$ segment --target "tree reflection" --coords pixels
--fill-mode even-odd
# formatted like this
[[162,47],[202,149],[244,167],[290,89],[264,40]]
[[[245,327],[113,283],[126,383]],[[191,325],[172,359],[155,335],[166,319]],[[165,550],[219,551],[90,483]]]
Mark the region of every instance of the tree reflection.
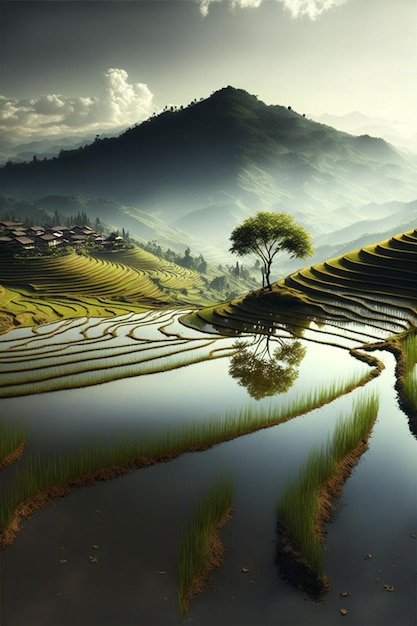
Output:
[[249,395],[257,400],[287,391],[293,384],[299,373],[297,368],[306,354],[306,349],[299,340],[291,340],[285,341],[280,338],[261,335],[251,346],[239,341],[235,343],[236,352],[231,358],[229,374],[238,381],[239,385],[246,387]]

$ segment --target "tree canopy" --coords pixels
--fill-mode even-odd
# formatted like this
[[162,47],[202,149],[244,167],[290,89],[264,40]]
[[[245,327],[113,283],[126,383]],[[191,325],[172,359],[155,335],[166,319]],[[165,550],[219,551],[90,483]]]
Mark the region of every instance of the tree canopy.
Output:
[[239,226],[232,231],[230,238],[232,245],[229,252],[242,256],[252,253],[256,254],[261,260],[263,265],[262,272],[264,278],[269,289],[273,289],[270,282],[271,266],[274,258],[280,252],[288,252],[292,258],[305,258],[313,253],[310,234],[301,226],[295,222],[292,216],[283,213],[259,212],[253,217],[248,218]]

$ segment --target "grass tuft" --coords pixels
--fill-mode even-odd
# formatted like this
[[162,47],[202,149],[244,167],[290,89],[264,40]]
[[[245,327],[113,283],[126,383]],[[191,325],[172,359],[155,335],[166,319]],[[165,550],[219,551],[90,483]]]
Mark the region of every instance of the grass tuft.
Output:
[[7,421],[5,421],[0,424],[0,469],[7,464],[10,458],[13,457],[13,453],[23,445],[27,437],[27,429],[23,426]]
[[319,577],[323,575],[324,558],[321,546],[321,534],[318,528],[317,519],[320,502],[321,491],[327,482],[339,472],[341,461],[367,436],[378,413],[379,401],[375,393],[368,393],[359,398],[353,405],[353,418],[340,418],[334,430],[333,434],[321,448],[310,451],[299,471],[298,481],[294,484],[287,484],[277,505],[277,514],[289,537],[292,547]]
[[212,537],[225,522],[230,513],[233,489],[233,484],[230,479],[222,478],[214,483],[208,493],[197,500],[192,517],[187,524],[183,526],[177,549],[177,559],[179,578],[178,598],[180,614],[184,614],[192,597],[198,594],[208,579],[212,568],[219,565],[222,550],[219,551],[219,543]]

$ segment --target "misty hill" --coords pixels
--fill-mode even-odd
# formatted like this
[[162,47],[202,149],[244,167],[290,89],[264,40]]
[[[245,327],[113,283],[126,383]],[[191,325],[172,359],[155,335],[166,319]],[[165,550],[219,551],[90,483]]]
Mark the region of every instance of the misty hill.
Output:
[[325,113],[318,116],[312,115],[308,116],[318,122],[326,124],[338,129],[354,135],[360,135],[367,134],[376,137],[381,137],[390,143],[402,149],[417,153],[417,137],[416,126],[411,124],[377,117],[370,117],[359,112],[352,112],[344,115],[333,115]]
[[19,162],[30,161],[34,158],[51,158],[59,154],[62,149],[71,149],[80,147],[92,141],[95,137],[70,136],[72,137],[56,137],[52,139],[42,139],[20,144],[13,144],[10,142],[2,142],[0,153],[0,162],[3,166],[8,161]]
[[[290,205],[301,199],[310,206],[318,206],[318,193],[327,206],[332,202],[355,204],[373,201],[414,199],[405,196],[416,190],[411,180],[407,180],[411,165],[394,149],[382,140],[367,136],[355,137],[307,119],[292,110],[279,106],[268,106],[243,90],[228,87],[215,93],[209,98],[181,110],[167,111],[114,138],[98,139],[83,148],[62,151],[59,157],[0,168],[0,192],[30,198],[56,193],[65,194],[82,192],[124,202],[145,205],[182,217],[189,210],[202,208],[221,192],[232,195],[250,206],[260,201],[265,205]],[[396,197],[392,198],[391,187],[394,183]]]
[[[88,194],[116,203],[131,221],[126,225],[132,235],[146,238],[141,227],[148,220],[155,221],[178,234],[180,241],[203,246],[203,250],[214,248],[228,250],[228,234],[237,222],[259,210],[288,211],[315,236],[348,226],[360,218],[367,219],[360,207],[394,201],[409,202],[417,197],[417,166],[409,156],[404,155],[381,139],[364,136],[356,137],[310,120],[290,109],[276,105],[268,106],[243,90],[227,87],[183,109],[166,111],[113,138],[98,139],[83,148],[62,151],[58,157],[21,164],[10,164],[0,169],[0,194],[10,194],[29,200],[56,195]],[[105,221],[114,224],[109,214]]]

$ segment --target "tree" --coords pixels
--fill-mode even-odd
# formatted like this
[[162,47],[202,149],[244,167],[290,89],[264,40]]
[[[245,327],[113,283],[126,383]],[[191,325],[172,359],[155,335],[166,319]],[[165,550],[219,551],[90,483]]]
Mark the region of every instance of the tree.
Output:
[[268,288],[272,290],[270,279],[271,267],[273,260],[278,253],[282,251],[289,253],[292,258],[305,258],[313,253],[313,248],[311,244],[311,238],[308,232],[294,221],[293,217],[282,213],[260,212],[255,216],[247,219],[239,226],[234,229],[230,237],[232,244],[230,252],[243,256],[252,253],[256,254],[262,261],[262,274],[266,281]]

